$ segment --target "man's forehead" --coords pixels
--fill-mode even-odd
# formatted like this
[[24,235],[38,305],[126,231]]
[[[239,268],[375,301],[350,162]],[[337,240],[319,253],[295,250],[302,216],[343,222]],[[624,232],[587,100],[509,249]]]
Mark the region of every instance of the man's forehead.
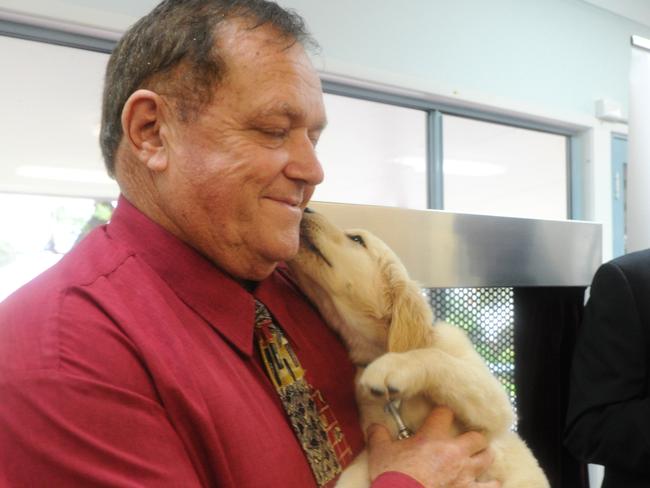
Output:
[[226,66],[222,86],[228,86],[237,93],[237,98],[249,106],[249,116],[260,118],[275,116],[285,116],[297,123],[306,122],[319,129],[325,128],[326,119],[319,77],[302,45],[292,38],[285,37],[276,27],[269,24],[256,25],[245,19],[230,19],[219,26],[219,33],[216,47]]
[[257,84],[272,81],[275,77],[286,79],[287,75],[296,74],[310,84],[318,85],[320,91],[320,81],[308,55],[302,45],[293,39],[284,37],[280,31],[271,25],[262,25],[253,28],[239,25],[233,21],[228,21],[228,25],[223,27],[224,32],[217,37],[216,47],[218,55],[225,65],[225,78],[232,77],[244,76],[248,82]]
[[256,116],[262,117],[278,115],[284,115],[293,118],[299,118],[305,116],[304,111],[287,101],[275,100],[259,108],[255,113]]

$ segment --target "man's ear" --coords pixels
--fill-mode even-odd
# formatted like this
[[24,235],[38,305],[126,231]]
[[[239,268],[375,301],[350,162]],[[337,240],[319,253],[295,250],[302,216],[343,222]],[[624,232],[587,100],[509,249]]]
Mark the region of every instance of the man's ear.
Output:
[[145,164],[148,169],[153,172],[162,172],[167,168],[168,162],[166,147],[161,136],[161,128],[165,123],[165,116],[168,112],[165,108],[165,104],[163,98],[155,92],[143,89],[138,89],[128,98],[123,109],[121,119],[125,140],[130,147],[136,159]]

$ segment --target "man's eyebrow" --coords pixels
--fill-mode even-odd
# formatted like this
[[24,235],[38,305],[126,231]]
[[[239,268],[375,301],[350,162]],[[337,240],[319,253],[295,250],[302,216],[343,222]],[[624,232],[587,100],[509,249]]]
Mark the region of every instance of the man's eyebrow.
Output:
[[286,116],[293,119],[300,118],[304,116],[304,112],[294,109],[289,103],[285,102],[279,102],[261,108],[259,111],[255,112],[255,117],[275,116],[279,115]]

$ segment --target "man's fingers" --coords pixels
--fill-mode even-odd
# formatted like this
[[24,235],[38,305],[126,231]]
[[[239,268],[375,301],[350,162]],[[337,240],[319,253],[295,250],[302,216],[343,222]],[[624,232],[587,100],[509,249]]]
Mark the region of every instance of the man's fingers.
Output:
[[367,443],[370,449],[371,448],[382,443],[391,442],[392,439],[389,430],[384,426],[379,424],[373,423],[368,427],[367,432]]
[[466,453],[467,452],[473,455],[485,450],[488,446],[488,442],[486,437],[482,434],[478,432],[474,431],[470,431],[462,434],[456,438],[461,448],[466,449]]
[[440,434],[440,436],[447,436],[449,433],[453,424],[454,415],[451,409],[443,406],[438,406],[433,409],[426,418],[419,431],[437,437],[439,436],[434,434]]
[[372,424],[367,430],[368,458],[370,479],[374,479],[385,471],[396,471],[403,472],[418,480],[426,481],[425,486],[462,486],[468,488],[501,488],[498,482],[485,482],[477,481],[484,475],[491,465],[494,455],[487,447],[487,441],[484,435],[476,432],[468,432],[457,436],[454,426],[454,415],[448,408],[438,407],[431,412],[414,438],[396,441],[392,438],[389,430],[382,425]]
[[452,433],[452,429],[454,418],[453,412],[448,407],[440,406],[435,408],[431,411],[418,431],[418,434],[425,436],[432,439],[439,439],[448,438]]
[[471,457],[471,460],[473,467],[475,475],[477,478],[487,471],[494,461],[494,452],[490,449],[485,449]]

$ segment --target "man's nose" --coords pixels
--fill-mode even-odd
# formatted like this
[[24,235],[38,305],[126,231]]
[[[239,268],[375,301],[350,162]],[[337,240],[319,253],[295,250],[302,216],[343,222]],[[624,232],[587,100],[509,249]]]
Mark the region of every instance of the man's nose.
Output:
[[310,185],[316,186],[323,181],[324,175],[323,169],[317,156],[315,148],[313,143],[306,132],[295,135],[289,143],[288,152],[289,150],[289,159],[285,168],[285,173],[289,178],[294,179],[301,180]]

